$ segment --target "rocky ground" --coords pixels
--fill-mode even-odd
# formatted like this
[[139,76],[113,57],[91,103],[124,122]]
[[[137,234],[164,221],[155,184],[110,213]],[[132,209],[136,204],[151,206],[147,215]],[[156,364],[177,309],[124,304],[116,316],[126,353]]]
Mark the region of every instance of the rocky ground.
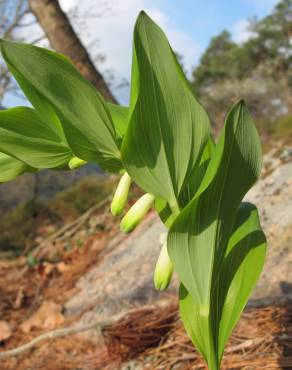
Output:
[[[165,232],[164,227],[156,215],[152,212],[136,231],[126,238],[120,234],[110,241],[103,254],[103,262],[94,267],[77,282],[78,294],[71,298],[65,305],[66,315],[76,314],[86,309],[82,321],[87,322],[100,316],[107,316],[130,308],[136,305],[147,304],[166,299],[176,292],[178,281],[175,277],[167,294],[157,293],[153,286],[152,279],[152,274],[160,249],[160,235]],[[262,225],[268,239],[268,253],[265,267],[252,299],[274,298],[292,294],[292,148],[286,147],[284,148],[276,148],[265,157],[263,176],[247,195],[245,199],[256,204],[260,211]]]
[[[114,222],[108,212],[108,202],[100,208],[93,210],[40,245],[35,252],[39,263],[34,267],[28,267],[25,258],[20,258],[16,261],[1,261],[0,282],[0,309],[2,324],[2,332],[7,336],[1,341],[4,351],[24,343],[42,333],[57,327],[86,325],[97,320],[114,321],[125,313],[144,307],[161,306],[164,313],[175,302],[178,280],[174,278],[168,291],[162,294],[155,291],[152,281],[153,269],[160,250],[160,235],[166,231],[155,213],[151,211],[142,224],[128,237],[119,232],[118,224]],[[246,199],[258,205],[261,213],[261,221],[268,240],[268,254],[265,268],[252,298],[251,304],[262,305],[269,304],[268,313],[262,311],[266,321],[271,323],[271,317],[280,317],[276,307],[270,305],[291,300],[292,290],[292,148],[287,145],[283,147],[279,144],[265,158],[262,178],[254,188],[247,194]],[[73,337],[60,339],[55,339],[53,343],[40,345],[35,351],[2,361],[1,369],[75,369],[72,363],[86,357],[88,361],[77,368],[84,369],[102,369],[106,366],[97,367],[97,348],[102,347],[103,337],[99,331],[92,329]],[[138,366],[132,361],[123,367],[129,369],[152,368]],[[244,367],[242,364],[235,368],[254,369],[259,367]],[[262,320],[261,313],[256,312],[256,317]],[[289,317],[290,308],[282,317]],[[284,326],[280,322],[273,330]],[[268,346],[274,346],[272,338]],[[258,335],[264,338],[264,331]],[[177,331],[172,336],[177,339]],[[281,369],[275,365],[272,369]],[[190,345],[185,343],[183,338],[184,347]],[[279,346],[275,351],[280,352]]]
[[253,296],[254,298],[277,297],[284,295],[290,295],[292,292],[292,148],[287,147],[283,148],[276,148],[265,157],[264,166],[262,177],[255,187],[253,187],[247,195],[246,199],[256,204],[259,208],[262,225],[268,240],[268,249],[267,258],[264,269]]

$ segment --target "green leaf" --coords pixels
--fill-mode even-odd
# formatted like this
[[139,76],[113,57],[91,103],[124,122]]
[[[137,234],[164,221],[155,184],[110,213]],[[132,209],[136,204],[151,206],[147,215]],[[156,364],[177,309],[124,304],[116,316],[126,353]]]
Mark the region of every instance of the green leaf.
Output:
[[26,107],[19,107],[0,111],[0,150],[3,152],[20,160],[35,168],[53,168],[65,166],[73,155],[70,149],[52,129],[41,119],[34,109]]
[[42,95],[35,89],[33,85],[29,83],[29,81],[23,78],[21,74],[17,72],[17,70],[7,63],[11,72],[17,81],[22,90],[31,103],[39,114],[39,119],[43,119],[43,124],[47,126],[49,130],[54,131],[56,135],[60,137],[62,141],[67,142],[63,130],[62,126],[58,117],[46,99],[44,99]]
[[0,182],[6,182],[14,179],[25,172],[32,172],[33,170],[31,167],[21,161],[18,160],[4,153],[0,153]]
[[252,120],[243,102],[239,102],[230,111],[227,116],[225,126],[218,143],[213,153],[205,175],[197,192],[187,207],[181,212],[172,226],[168,238],[168,250],[175,269],[185,287],[199,307],[197,314],[202,326],[202,347],[205,351],[204,355],[209,361],[214,362],[214,357],[218,350],[218,337],[214,334],[214,324],[211,309],[211,294],[215,280],[219,273],[240,202],[246,193],[259,177],[261,166],[261,150],[258,136]]
[[[188,204],[195,194],[198,188],[201,183],[204,176],[214,149],[215,145],[212,137],[210,137],[206,144],[203,152],[201,158],[199,166],[195,167],[188,180],[180,193],[179,198],[180,204],[184,205]],[[161,198],[155,198],[155,207],[161,219],[165,226],[169,228],[176,218],[177,214],[172,212],[172,210],[167,202]]]
[[165,200],[161,198],[156,198],[155,201],[154,206],[155,204],[155,208],[161,220],[165,225],[169,229],[171,225],[174,221],[177,215],[174,213],[173,213],[166,200]]
[[221,359],[226,343],[245,306],[252,291],[255,286],[263,267],[265,259],[267,245],[265,236],[261,228],[258,212],[255,206],[250,203],[242,203],[236,218],[234,229],[228,243],[227,250],[225,255],[222,269],[219,276],[217,289],[223,289],[216,292],[219,297],[219,305],[218,309],[222,312],[220,319],[219,338],[219,358]]
[[[67,59],[61,55],[45,49],[26,44],[4,41],[0,41],[1,52],[9,68],[37,110],[43,114],[47,111],[50,117],[56,115],[61,123],[70,147],[76,156],[86,161],[97,162],[104,168],[115,171],[121,170],[120,154],[117,135],[106,104],[95,88],[87,82]],[[44,105],[40,104],[41,100],[45,101]]]
[[[213,294],[212,314],[218,322],[216,335],[218,336],[219,340],[218,352],[215,356],[215,360],[220,363],[226,343],[245,306],[262,270],[265,258],[266,250],[266,240],[263,232],[262,232],[256,207],[249,203],[242,203],[237,215],[233,231],[228,243],[226,254],[224,258],[222,270],[220,272],[217,284]],[[180,314],[186,330],[194,343],[208,362],[208,356],[204,349],[205,343],[200,317],[197,313],[199,312],[200,308],[197,302],[187,291],[185,287],[181,284],[180,291]]]
[[197,102],[185,77],[163,32],[145,13],[141,12],[136,23],[134,35],[131,96],[129,115],[129,125],[122,146],[122,154],[123,162],[128,172],[135,182],[146,191],[165,200],[173,207],[179,207],[179,195],[188,178],[199,162],[202,151],[208,139],[209,131],[209,119],[201,105]]
[[111,103],[107,103],[107,106],[113,123],[115,127],[116,133],[119,139],[122,140],[126,132],[128,123],[128,118],[129,108],[125,106],[121,106],[116,104]]
[[27,256],[27,265],[32,268],[34,267],[38,264],[38,260],[36,258],[32,253],[33,252],[29,252]]
[[211,158],[214,151],[215,147],[214,141],[211,135],[210,135],[208,140],[204,148],[200,161],[199,166],[195,166],[184,186],[179,196],[180,203],[184,206],[188,204],[194,196],[198,189],[201,184],[207,169]]

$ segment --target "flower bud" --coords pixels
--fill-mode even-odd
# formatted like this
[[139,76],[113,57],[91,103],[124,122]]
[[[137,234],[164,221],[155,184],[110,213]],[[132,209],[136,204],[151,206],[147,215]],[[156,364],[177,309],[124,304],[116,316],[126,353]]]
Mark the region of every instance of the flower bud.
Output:
[[75,156],[76,157],[72,157],[69,162],[68,165],[71,170],[76,169],[86,164],[87,162]]
[[142,196],[130,209],[123,218],[121,222],[120,227],[123,232],[128,233],[134,230],[136,227],[141,221],[152,206],[155,198],[152,194],[147,193]]
[[131,178],[126,171],[121,178],[115,192],[111,205],[111,212],[114,216],[118,216],[119,215],[123,212],[125,205],[127,201],[129,191],[131,183]]
[[154,285],[156,289],[161,291],[166,290],[171,280],[173,273],[173,265],[169,257],[167,249],[167,243],[166,241],[163,245],[155,267],[154,276]]

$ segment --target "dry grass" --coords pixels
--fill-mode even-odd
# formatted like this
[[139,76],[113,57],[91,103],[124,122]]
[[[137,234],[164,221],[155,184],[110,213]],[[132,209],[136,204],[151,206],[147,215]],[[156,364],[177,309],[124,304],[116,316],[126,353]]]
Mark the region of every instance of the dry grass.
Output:
[[[105,329],[104,334],[106,339],[107,349],[106,356],[104,351],[91,356],[89,362],[97,368],[112,369],[127,360],[134,360],[144,369],[159,369],[163,370],[178,369],[188,370],[201,369],[207,369],[199,354],[195,351],[178,318],[176,304],[168,308],[160,308],[154,311],[140,309],[134,314],[127,316],[117,323]],[[222,365],[222,370],[233,369],[249,370],[254,369],[292,369],[292,304],[285,307],[277,307],[255,308],[247,310],[242,317],[232,337],[226,350]]]

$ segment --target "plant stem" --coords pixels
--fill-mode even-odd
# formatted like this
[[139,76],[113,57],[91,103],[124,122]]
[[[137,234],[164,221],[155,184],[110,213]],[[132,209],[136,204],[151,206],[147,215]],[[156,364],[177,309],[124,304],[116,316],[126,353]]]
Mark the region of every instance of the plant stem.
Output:
[[171,210],[175,217],[177,217],[180,212],[180,208],[176,200],[172,203],[169,203],[169,206]]
[[209,365],[209,370],[220,370],[219,367],[217,359],[215,357],[211,356],[211,357],[210,361],[211,360],[208,365]]

